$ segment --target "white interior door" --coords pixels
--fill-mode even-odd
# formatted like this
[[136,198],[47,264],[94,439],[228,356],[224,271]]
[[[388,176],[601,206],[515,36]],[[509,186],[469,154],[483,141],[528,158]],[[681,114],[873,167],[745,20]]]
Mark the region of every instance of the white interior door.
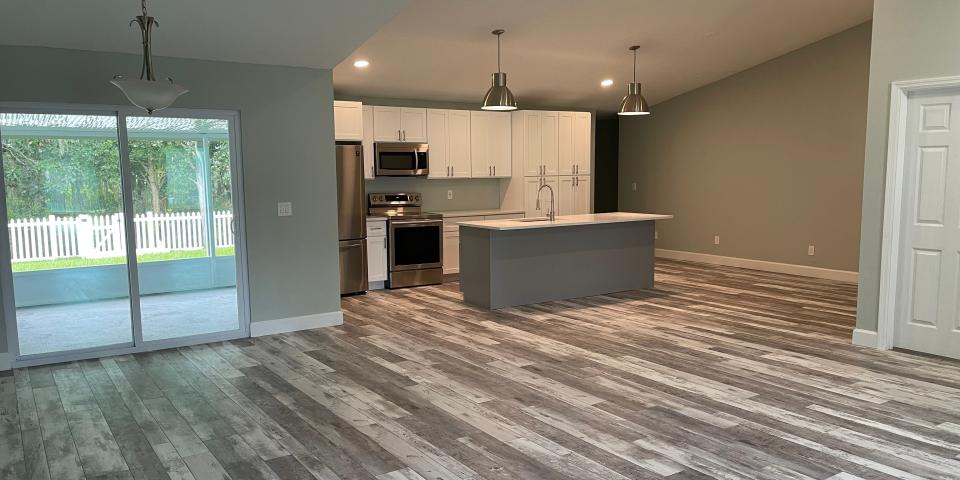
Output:
[[900,256],[902,273],[898,290],[899,305],[894,346],[907,349],[960,359],[960,245],[960,137],[957,112],[960,107],[960,91],[952,95],[921,95],[910,99],[908,108],[906,156],[903,190],[903,248]]

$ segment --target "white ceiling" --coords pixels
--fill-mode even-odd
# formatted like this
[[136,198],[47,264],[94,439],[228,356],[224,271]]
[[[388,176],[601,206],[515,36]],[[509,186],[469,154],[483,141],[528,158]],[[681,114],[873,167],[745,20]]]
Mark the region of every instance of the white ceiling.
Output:
[[[712,82],[869,20],[872,15],[872,0],[428,0],[414,0],[334,70],[335,89],[339,96],[358,96],[480,102],[496,66],[496,39],[489,31],[504,27],[502,67],[519,104],[615,110],[632,74],[632,57],[627,47],[634,44],[642,46],[638,53],[638,75],[646,98],[653,104]],[[372,64],[363,71],[352,66],[354,59],[367,58]],[[604,89],[598,85],[603,78],[614,79],[614,86]]]
[[[148,0],[148,12],[159,21],[159,27],[154,33],[154,55],[251,63],[322,68],[332,68],[399,11],[409,0]],[[135,0],[3,0],[0,9],[0,44],[56,47],[111,52],[140,53],[140,30],[127,24],[140,11],[140,2]]]

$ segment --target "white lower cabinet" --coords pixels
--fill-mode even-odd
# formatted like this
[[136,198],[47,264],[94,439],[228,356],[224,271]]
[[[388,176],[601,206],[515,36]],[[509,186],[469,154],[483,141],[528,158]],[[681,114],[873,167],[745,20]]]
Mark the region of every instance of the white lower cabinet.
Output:
[[387,251],[386,220],[369,220],[367,223],[367,243],[368,265],[368,282],[383,282],[387,280]]
[[443,236],[443,274],[453,274],[459,272],[460,259],[459,256],[459,231],[446,231],[445,229]]

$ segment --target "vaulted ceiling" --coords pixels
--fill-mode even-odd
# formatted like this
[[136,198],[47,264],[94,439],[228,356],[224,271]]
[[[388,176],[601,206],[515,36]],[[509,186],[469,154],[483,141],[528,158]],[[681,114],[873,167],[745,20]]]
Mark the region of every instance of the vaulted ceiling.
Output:
[[[148,12],[158,19],[159,27],[154,34],[154,55],[262,64],[326,68],[332,68],[377,30],[407,4],[408,0],[148,0]],[[140,14],[140,2],[136,0],[3,0],[0,6],[0,44],[55,47],[109,52],[140,53],[140,30],[127,24],[133,17]]]
[[[502,28],[503,69],[508,75],[508,84],[522,105],[615,109],[632,75],[631,45],[639,45],[638,73],[646,98],[655,103],[712,82],[869,20],[872,16],[872,0],[414,0],[334,70],[335,89],[339,95],[462,101],[479,103],[496,68],[496,41],[490,30]],[[362,70],[352,66],[354,59],[369,59],[371,66]],[[601,88],[601,79],[614,79],[613,87]]]

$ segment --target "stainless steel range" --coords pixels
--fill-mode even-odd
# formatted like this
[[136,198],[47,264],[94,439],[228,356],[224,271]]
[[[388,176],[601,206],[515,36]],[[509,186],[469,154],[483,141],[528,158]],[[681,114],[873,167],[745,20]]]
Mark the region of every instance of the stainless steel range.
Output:
[[442,283],[443,233],[443,220],[440,214],[422,212],[422,198],[420,193],[372,193],[368,195],[369,204],[368,213],[372,216],[386,216],[388,235],[388,288],[398,288]]

